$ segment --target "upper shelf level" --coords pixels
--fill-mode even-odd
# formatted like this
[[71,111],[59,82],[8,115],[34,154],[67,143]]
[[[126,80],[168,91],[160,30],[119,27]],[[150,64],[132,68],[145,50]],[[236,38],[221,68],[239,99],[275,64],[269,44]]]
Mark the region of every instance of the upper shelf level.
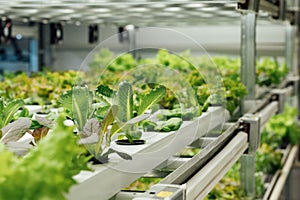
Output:
[[[235,23],[239,23],[240,13],[238,10],[238,3],[242,5],[247,5],[248,0],[181,0],[172,0],[164,1],[158,0],[154,1],[144,0],[128,0],[125,2],[117,0],[89,0],[85,1],[77,0],[54,0],[50,1],[34,0],[13,0],[9,1],[0,1],[0,15],[14,19],[29,21],[35,21],[46,22],[50,21],[57,22],[59,21],[89,23],[104,23],[122,25],[130,23],[141,26],[150,25],[192,25],[204,23],[204,24]],[[276,12],[279,12],[279,5],[266,0],[261,0],[260,5],[263,9],[273,16],[277,16]],[[262,13],[263,16],[267,16],[266,13]]]

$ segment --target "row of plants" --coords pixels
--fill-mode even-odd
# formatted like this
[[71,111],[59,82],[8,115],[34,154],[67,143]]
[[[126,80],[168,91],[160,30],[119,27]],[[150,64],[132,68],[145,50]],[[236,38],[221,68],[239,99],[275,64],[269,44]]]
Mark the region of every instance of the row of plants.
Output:
[[[152,131],[158,134],[178,130],[184,121],[190,121],[199,116],[211,105],[226,105],[227,109],[232,113],[237,107],[241,98],[247,93],[245,87],[240,83],[239,79],[225,78],[221,82],[215,77],[216,69],[210,60],[191,57],[188,52],[184,52],[180,57],[163,50],[159,51],[155,58],[136,60],[129,54],[125,54],[116,58],[111,52],[105,50],[100,53],[101,61],[94,60],[91,64],[91,70],[87,73],[71,71],[62,73],[54,72],[42,72],[29,77],[23,73],[15,75],[5,74],[5,81],[1,82],[0,115],[0,158],[1,162],[0,179],[0,199],[41,199],[46,198],[64,199],[69,188],[75,183],[73,176],[77,174],[83,169],[88,169],[88,162],[104,163],[109,161],[109,155],[114,153],[125,159],[132,159],[130,155],[112,148],[110,144],[114,141],[118,144],[144,144],[145,142],[142,138],[143,132]],[[51,104],[56,107],[63,107],[58,113],[50,113],[44,117],[33,115],[23,106],[27,104]],[[33,177],[29,184],[23,185],[31,176]],[[197,67],[189,62],[188,58],[197,63]],[[143,64],[143,68],[134,69]],[[40,177],[50,178],[46,181]],[[210,79],[208,83],[204,79]],[[13,192],[19,188],[19,192]],[[101,54],[106,54],[103,58]],[[215,85],[211,83],[219,83]],[[39,190],[43,192],[35,192]]]
[[[89,72],[94,81],[98,78],[100,84],[107,84],[116,86],[120,80],[125,77],[133,82],[133,84],[139,88],[140,83],[165,83],[167,94],[160,103],[161,106],[168,109],[172,109],[178,105],[178,96],[183,104],[188,106],[198,104],[204,112],[209,105],[220,104],[226,105],[226,109],[232,114],[240,104],[240,99],[248,93],[240,80],[240,58],[216,57],[210,58],[206,56],[197,57],[191,55],[189,51],[185,51],[179,54],[175,54],[171,53],[166,50],[159,50],[156,56],[152,58],[134,59],[131,54],[126,54],[117,56],[107,49],[103,49],[98,53],[94,53],[94,58],[90,64],[91,68]],[[279,84],[284,79],[288,72],[285,63],[279,63],[276,58],[262,58],[257,61],[257,85],[262,86],[274,87]],[[99,74],[99,69],[103,70]],[[174,87],[174,83],[179,84]],[[96,77],[98,73],[100,76]]]
[[[125,79],[132,83],[135,90],[148,90],[144,83],[163,83],[166,87],[166,94],[160,102],[161,106],[167,109],[172,109],[182,103],[187,106],[198,104],[204,112],[210,104],[226,104],[226,108],[232,113],[239,106],[240,100],[247,92],[245,88],[241,83],[239,78],[240,62],[239,58],[217,57],[197,57],[193,56],[187,51],[177,55],[161,49],[154,58],[134,59],[131,54],[125,54],[117,56],[107,49],[103,49],[99,52],[94,54],[94,58],[89,64],[90,68],[87,73],[80,71],[51,72],[46,70],[38,73],[33,73],[30,77],[23,73],[19,73],[15,74],[6,72],[4,75],[4,81],[0,83],[0,96],[9,99],[14,99],[19,98],[24,99],[27,104],[51,105],[55,107],[59,106],[58,100],[61,93],[70,90],[75,83],[80,84],[87,84],[92,90],[100,84],[107,85],[116,89],[121,81]],[[288,71],[284,64],[280,64],[276,59],[265,58],[257,61],[257,84],[261,86],[273,86],[280,83],[286,75]]]
[[6,71],[4,74],[4,81],[0,82],[0,96],[8,100],[19,99],[23,99],[27,105],[51,105],[57,108],[58,104],[58,99],[61,93],[71,89],[75,83],[76,79],[84,75],[80,72],[71,70],[62,72],[52,72],[48,70],[44,70],[44,71],[33,73],[29,76],[24,72],[17,72],[15,73]]
[[[256,84],[260,86],[276,87],[276,85],[280,84],[286,76],[288,73],[288,69],[285,63],[284,62],[280,63],[277,59],[276,57],[272,58],[268,57],[262,57],[256,61]],[[239,80],[240,69],[241,63],[240,58],[215,57],[213,57],[212,60],[220,69],[221,72],[223,76],[228,77],[229,77],[234,80]]]
[[[87,168],[87,162],[93,160],[101,163],[108,162],[108,154],[115,153],[124,159],[131,159],[130,155],[123,153],[111,148],[110,144],[114,135],[117,134],[119,139],[125,136],[130,144],[141,138],[143,129],[160,132],[166,132],[178,130],[183,120],[189,120],[198,115],[194,110],[188,110],[183,113],[177,112],[163,112],[156,115],[159,121],[152,121],[147,119],[156,111],[155,105],[165,94],[166,89],[162,86],[155,87],[144,94],[135,94],[130,83],[125,81],[121,82],[117,91],[109,88],[108,86],[100,85],[93,91],[89,90],[87,86],[75,86],[70,90],[60,95],[59,101],[64,110],[56,116],[51,113],[45,117],[41,117],[37,115],[30,115],[28,110],[24,107],[25,101],[19,99],[12,101],[6,101],[1,98],[0,105],[0,121],[1,125],[0,129],[1,153],[3,164],[2,166],[4,171],[0,179],[2,184],[8,186],[14,178],[20,175],[20,180],[14,189],[7,187],[2,187],[4,196],[0,198],[8,197],[11,199],[37,199],[49,197],[57,199],[63,199],[70,186],[76,182],[71,178],[82,170]],[[57,184],[54,182],[57,186],[51,186],[51,178],[45,186],[46,191],[39,194],[33,195],[33,189],[38,190],[41,186],[41,179],[48,170],[52,170],[49,175],[57,178]],[[35,178],[27,188],[20,184],[35,172]],[[31,138],[22,141],[23,135],[29,134]],[[67,127],[63,124],[68,121],[72,121],[71,127]],[[32,165],[39,167],[46,165],[45,170],[39,170]],[[13,193],[17,188],[21,188],[19,193]],[[28,191],[28,196],[21,194]],[[65,152],[64,156],[60,156],[61,152]],[[59,188],[62,183],[66,186]],[[55,173],[59,173],[59,175],[54,176]],[[47,152],[51,147],[52,151]],[[56,196],[50,193],[55,192]],[[58,134],[62,134],[59,136],[53,136]],[[21,176],[20,173],[26,173]],[[70,174],[67,170],[71,170]]]

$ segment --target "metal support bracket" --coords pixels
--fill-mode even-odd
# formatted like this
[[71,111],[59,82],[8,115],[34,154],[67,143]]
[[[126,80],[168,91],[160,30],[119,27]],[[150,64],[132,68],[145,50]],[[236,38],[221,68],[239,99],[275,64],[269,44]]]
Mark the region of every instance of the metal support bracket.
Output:
[[293,91],[291,95],[292,96],[298,96],[299,91],[298,93],[298,91],[299,77],[300,76],[291,76],[287,78],[288,83],[287,84],[286,86],[289,87],[287,86],[291,86],[293,87]]
[[240,119],[240,123],[242,128],[244,132],[248,133],[248,140],[249,142],[248,151],[245,153],[249,154],[254,155],[259,146],[260,140],[260,117],[256,115],[250,114],[246,114]]
[[283,112],[284,110],[285,104],[288,97],[289,96],[290,96],[292,92],[292,88],[290,86],[289,88],[283,89],[275,89],[270,92],[272,92],[272,96],[271,101],[278,101],[278,110],[277,114],[279,114]]

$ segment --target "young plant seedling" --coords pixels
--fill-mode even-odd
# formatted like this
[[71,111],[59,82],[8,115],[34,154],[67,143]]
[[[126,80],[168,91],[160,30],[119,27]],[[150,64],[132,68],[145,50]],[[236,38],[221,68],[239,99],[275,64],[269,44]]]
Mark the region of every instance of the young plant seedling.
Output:
[[142,97],[138,103],[138,107],[136,111],[134,110],[133,99],[133,91],[132,86],[128,81],[124,81],[119,84],[119,88],[117,92],[113,91],[108,86],[99,85],[96,91],[102,98],[107,100],[108,103],[113,104],[117,103],[119,110],[116,116],[117,121],[112,126],[110,133],[110,138],[115,134],[122,131],[124,135],[120,135],[126,137],[130,143],[134,143],[135,140],[139,140],[142,136],[142,132],[136,129],[136,124],[148,118],[151,114],[145,114],[146,111],[150,109],[153,105],[161,100],[165,95],[167,89],[163,86],[159,86],[152,90],[147,94]]
[[108,154],[113,153],[117,153],[121,157],[125,159],[131,159],[131,157],[124,153],[115,150],[109,147],[110,143],[107,141],[109,137],[109,133],[108,126],[112,124],[115,120],[115,117],[118,111],[118,106],[114,105],[106,106],[105,109],[109,109],[104,113],[106,113],[101,122],[97,118],[95,114],[99,110],[104,107],[98,107],[99,104],[94,103],[93,100],[94,94],[85,86],[75,86],[73,89],[60,96],[60,101],[62,105],[65,109],[68,117],[73,120],[76,126],[77,130],[77,134],[81,136],[79,143],[86,146],[89,151],[97,160],[104,161],[108,160]]

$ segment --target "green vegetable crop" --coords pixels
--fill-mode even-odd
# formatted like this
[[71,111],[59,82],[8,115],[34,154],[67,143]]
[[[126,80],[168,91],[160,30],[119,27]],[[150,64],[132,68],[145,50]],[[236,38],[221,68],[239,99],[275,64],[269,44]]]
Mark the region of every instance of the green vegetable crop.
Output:
[[42,199],[58,199],[56,200],[66,199],[65,195],[69,190],[70,187],[76,183],[72,177],[84,169],[88,169],[87,162],[88,157],[81,155],[82,149],[77,144],[78,138],[73,133],[73,127],[66,127],[63,123],[64,118],[59,117],[56,127],[51,134],[40,141],[37,147],[32,149],[25,157],[17,157],[6,150],[4,146],[0,143],[0,199],[3,200],[13,199],[17,200]]

